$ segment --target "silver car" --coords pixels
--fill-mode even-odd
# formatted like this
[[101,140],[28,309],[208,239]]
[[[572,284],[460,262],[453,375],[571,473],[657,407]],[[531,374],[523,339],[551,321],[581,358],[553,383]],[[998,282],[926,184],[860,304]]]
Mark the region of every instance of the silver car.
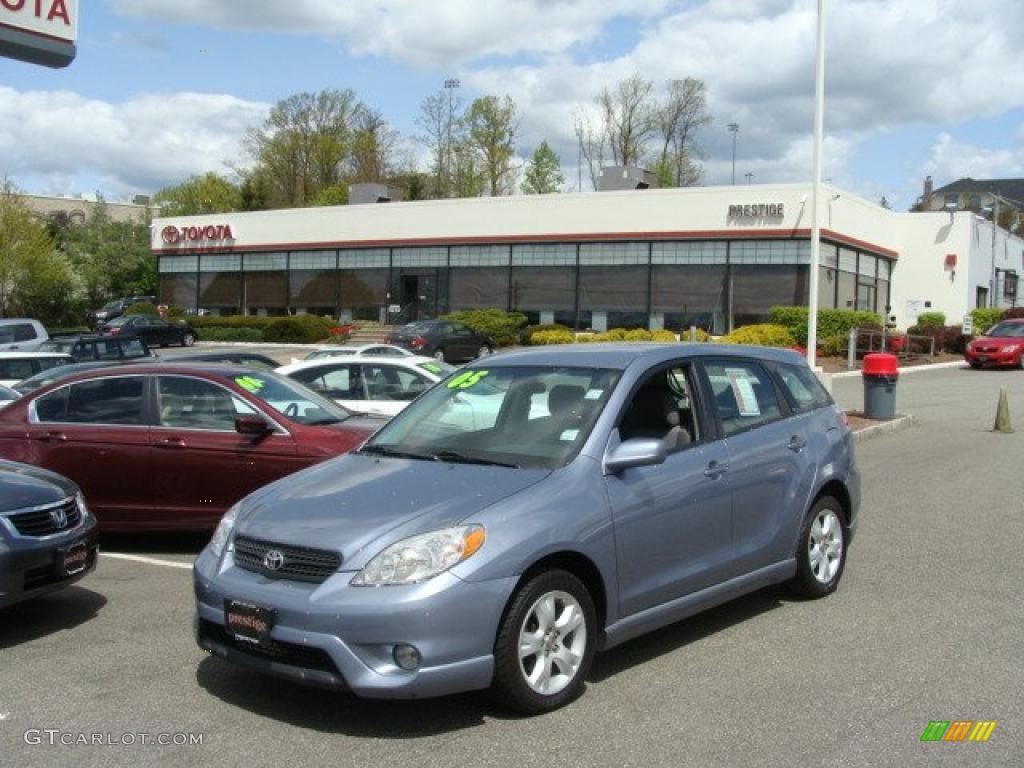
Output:
[[285,478],[250,495],[229,511],[194,566],[198,645],[222,658],[291,679],[377,698],[425,697],[487,687],[512,708],[535,714],[566,704],[582,691],[594,653],[764,586],[787,581],[801,596],[822,597],[837,589],[856,524],[860,493],[850,432],[844,416],[796,352],[736,346],[631,344],[574,346],[513,352],[463,368],[432,388],[368,440],[361,450]]

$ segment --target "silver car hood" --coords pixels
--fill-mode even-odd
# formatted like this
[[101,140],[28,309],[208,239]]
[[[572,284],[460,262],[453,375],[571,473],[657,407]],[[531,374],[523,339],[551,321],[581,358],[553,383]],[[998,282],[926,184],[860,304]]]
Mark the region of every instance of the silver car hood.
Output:
[[352,454],[347,454],[283,479],[250,496],[244,503],[235,530],[238,534],[288,545],[338,551],[342,554],[344,570],[359,569],[382,548],[404,537],[469,521],[483,509],[543,480],[551,471],[544,469],[520,469]]

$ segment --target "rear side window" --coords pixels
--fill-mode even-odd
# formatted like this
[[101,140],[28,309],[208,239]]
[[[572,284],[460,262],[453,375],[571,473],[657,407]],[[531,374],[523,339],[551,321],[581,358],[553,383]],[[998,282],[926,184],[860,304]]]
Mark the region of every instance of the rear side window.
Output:
[[143,425],[143,407],[144,377],[133,376],[102,379],[79,382],[48,394],[36,401],[36,414],[39,422],[57,422],[120,425]]
[[145,356],[147,350],[141,339],[135,338],[121,340],[121,347],[125,358]]
[[13,338],[15,342],[28,341],[34,340],[38,338],[35,327],[30,324],[18,324],[13,326]]
[[750,361],[707,362],[705,369],[711,386],[716,408],[726,436],[734,434],[780,418],[782,411],[771,378],[761,365]]
[[777,364],[776,370],[785,390],[795,410],[804,411],[833,404],[832,399],[815,375],[806,367],[783,364]]
[[242,414],[254,414],[255,410],[223,387],[203,380],[186,377],[159,377],[159,413],[161,426],[176,428],[233,432],[235,428],[235,419]]
[[33,367],[31,361],[27,360],[7,359],[9,360],[0,360],[0,379],[19,381],[34,375]]

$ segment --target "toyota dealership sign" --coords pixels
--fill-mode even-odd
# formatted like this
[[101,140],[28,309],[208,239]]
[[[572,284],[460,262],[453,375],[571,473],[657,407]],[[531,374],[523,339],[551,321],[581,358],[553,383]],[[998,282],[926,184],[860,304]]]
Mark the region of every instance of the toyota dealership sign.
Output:
[[78,24],[78,0],[0,0],[0,55],[29,62],[52,67],[65,67],[75,58]]

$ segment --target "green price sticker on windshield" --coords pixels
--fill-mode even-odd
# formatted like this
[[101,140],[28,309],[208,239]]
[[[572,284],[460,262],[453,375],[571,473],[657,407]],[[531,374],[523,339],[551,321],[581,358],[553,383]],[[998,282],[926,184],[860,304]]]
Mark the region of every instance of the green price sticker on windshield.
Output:
[[426,363],[421,363],[420,367],[425,370],[436,375],[440,375],[444,370],[439,365],[435,363],[428,362]]
[[488,375],[489,371],[475,370],[465,372],[456,376],[447,383],[447,388],[452,389],[467,389],[472,387]]
[[255,394],[265,387],[265,383],[263,380],[250,376],[243,376],[235,378],[235,383],[244,389]]

